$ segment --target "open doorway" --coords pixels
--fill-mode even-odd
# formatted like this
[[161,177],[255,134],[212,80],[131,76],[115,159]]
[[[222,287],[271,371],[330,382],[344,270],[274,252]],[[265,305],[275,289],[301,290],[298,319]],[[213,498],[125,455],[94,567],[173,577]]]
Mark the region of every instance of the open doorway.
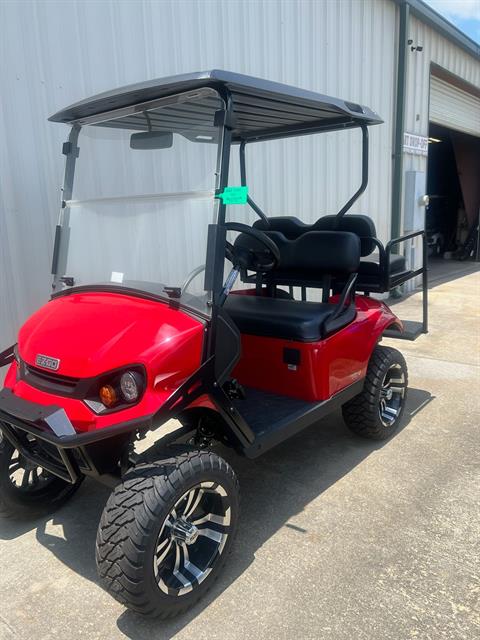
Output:
[[480,164],[480,139],[430,122],[429,133],[427,191],[431,199],[426,214],[426,224],[430,264],[433,269],[447,267],[451,263],[458,265],[458,261],[479,260],[479,231],[478,226],[480,202],[480,189],[478,175]]

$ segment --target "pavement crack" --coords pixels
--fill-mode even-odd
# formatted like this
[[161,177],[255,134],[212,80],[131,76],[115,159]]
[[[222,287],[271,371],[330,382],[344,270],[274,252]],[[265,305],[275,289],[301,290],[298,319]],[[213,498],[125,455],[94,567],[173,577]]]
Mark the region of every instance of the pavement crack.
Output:
[[18,637],[14,629],[4,617],[0,614],[0,630],[3,628],[9,634],[8,637]]

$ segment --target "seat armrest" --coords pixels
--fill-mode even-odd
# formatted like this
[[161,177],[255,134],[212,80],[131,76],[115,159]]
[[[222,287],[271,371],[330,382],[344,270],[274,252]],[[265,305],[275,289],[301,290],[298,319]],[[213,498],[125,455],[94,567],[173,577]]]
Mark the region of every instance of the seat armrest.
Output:
[[342,292],[339,300],[336,306],[335,310],[328,320],[330,321],[335,319],[344,311],[346,304],[348,298],[351,304],[353,300],[354,292],[354,287],[358,274],[354,273],[356,274],[351,274]]
[[[427,253],[428,249],[427,244],[427,239],[425,230],[420,230],[391,240],[387,243],[385,252],[388,265],[390,264],[390,256],[392,252],[392,248],[402,243],[420,236],[422,237],[422,265],[420,272],[425,276],[427,268]],[[415,274],[411,276],[418,275],[416,270]],[[389,275],[388,284],[390,280],[390,273]]]
[[387,253],[391,253],[391,247],[408,240],[420,236],[420,235],[425,237],[425,230],[418,230],[420,231],[413,232],[404,236],[399,237],[391,240],[387,243],[386,248]]
[[379,266],[381,281],[381,285],[383,289],[387,288],[390,278],[390,265],[389,256],[387,256],[385,248],[381,241],[377,238],[372,237],[367,239],[371,241],[376,245],[379,251]]

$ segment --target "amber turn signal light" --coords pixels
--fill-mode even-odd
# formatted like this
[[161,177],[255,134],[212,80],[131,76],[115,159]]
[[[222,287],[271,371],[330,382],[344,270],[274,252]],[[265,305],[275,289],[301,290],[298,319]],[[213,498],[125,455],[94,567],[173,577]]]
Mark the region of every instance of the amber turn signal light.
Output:
[[108,408],[112,407],[116,404],[118,399],[117,394],[114,388],[110,385],[105,385],[100,388],[99,392],[99,396],[102,403]]

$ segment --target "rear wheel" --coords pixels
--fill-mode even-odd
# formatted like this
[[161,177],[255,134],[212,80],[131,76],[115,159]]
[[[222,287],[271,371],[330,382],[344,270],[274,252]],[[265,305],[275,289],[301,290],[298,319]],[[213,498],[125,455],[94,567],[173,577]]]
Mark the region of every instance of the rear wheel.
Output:
[[165,618],[175,616],[192,606],[212,585],[226,561],[236,530],[239,507],[238,483],[235,474],[227,462],[212,452],[189,449],[169,459],[149,464],[142,464],[128,472],[122,483],[114,490],[105,507],[98,530],[96,555],[99,574],[104,586],[111,595],[127,607],[148,616]]
[[379,346],[373,352],[368,367],[363,391],[343,406],[342,411],[345,422],[350,429],[357,434],[370,439],[382,440],[391,436],[397,428],[403,413],[406,399],[408,376],[406,363],[401,353],[394,348]]
[[61,506],[78,488],[83,480],[79,480],[76,484],[71,484],[51,474],[42,468],[27,461],[13,446],[10,442],[2,438],[0,442],[0,516],[9,517],[35,517],[53,512]]

